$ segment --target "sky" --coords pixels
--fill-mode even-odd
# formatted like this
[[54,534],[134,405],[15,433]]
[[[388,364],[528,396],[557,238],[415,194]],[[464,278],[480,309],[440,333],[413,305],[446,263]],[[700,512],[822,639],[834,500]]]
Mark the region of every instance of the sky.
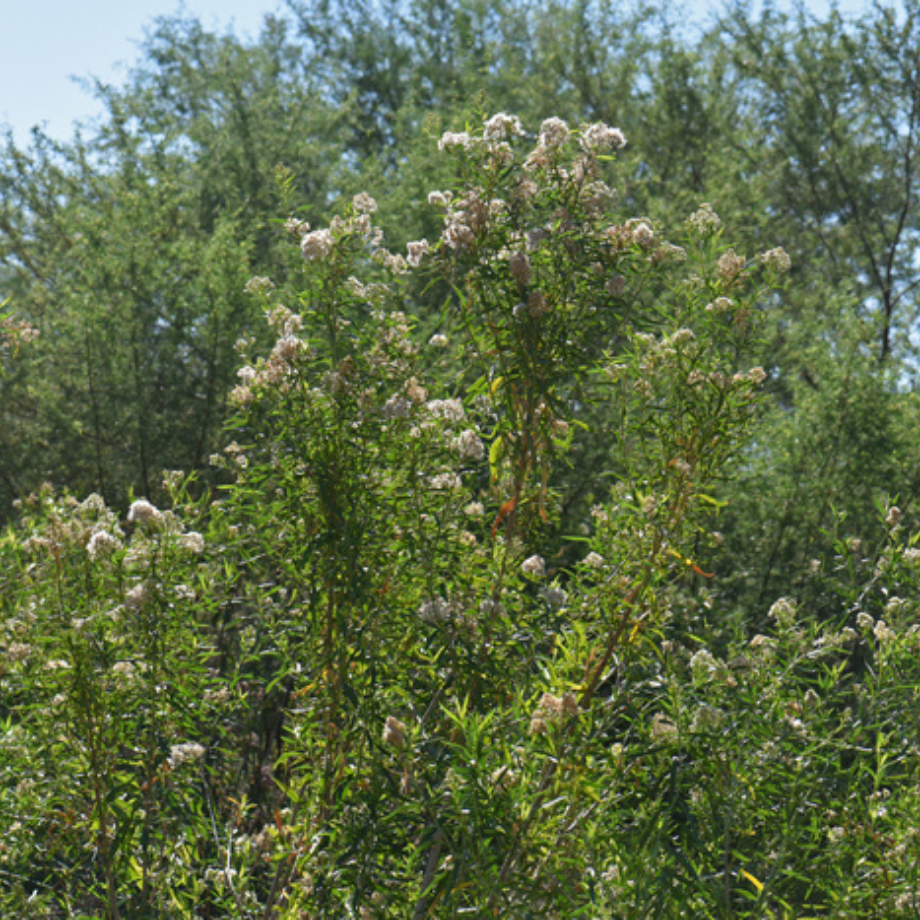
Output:
[[[283,11],[283,0],[185,0],[184,5],[177,0],[0,0],[0,124],[11,127],[18,145],[27,143],[31,126],[42,125],[50,136],[62,140],[72,136],[74,122],[98,116],[101,110],[87,91],[74,82],[74,77],[95,77],[118,86],[124,79],[129,65],[137,58],[139,44],[154,18],[183,11],[198,17],[207,28],[222,30],[231,27],[239,37],[257,38],[265,14]],[[694,14],[704,18],[717,0],[687,0]],[[857,11],[868,4],[868,0],[839,0],[842,11]],[[821,14],[827,11],[827,0],[809,0],[809,7]]]
[[17,143],[27,142],[30,126],[43,123],[50,136],[61,139],[71,137],[73,121],[98,115],[101,111],[87,91],[74,82],[73,77],[93,76],[117,85],[125,79],[128,64],[136,60],[145,29],[157,18],[184,11],[199,18],[206,27],[222,30],[230,25],[238,36],[258,37],[264,15],[282,10],[281,0],[188,0],[182,5],[178,0],[0,0],[0,123],[12,127]]

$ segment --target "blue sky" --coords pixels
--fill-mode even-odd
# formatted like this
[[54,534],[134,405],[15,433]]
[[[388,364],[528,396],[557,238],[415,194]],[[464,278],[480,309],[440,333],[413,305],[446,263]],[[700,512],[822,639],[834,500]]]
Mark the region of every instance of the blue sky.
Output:
[[183,5],[177,0],[0,0],[0,124],[10,124],[19,143],[27,140],[30,125],[45,123],[49,134],[60,139],[71,136],[73,121],[100,113],[91,96],[71,79],[92,75],[112,84],[122,82],[127,65],[135,60],[144,31],[156,17],[175,14],[181,10],[199,17],[206,27],[221,28],[233,25],[235,33],[257,38],[264,15],[282,9],[282,0],[187,0]]
[[[112,84],[122,82],[128,65],[137,57],[138,43],[154,18],[183,11],[198,16],[207,28],[223,29],[232,25],[238,35],[257,38],[264,14],[283,11],[283,0],[187,0],[183,5],[176,0],[0,0],[0,123],[11,126],[18,144],[26,143],[30,126],[42,123],[51,136],[62,139],[71,136],[73,121],[99,115],[99,109],[89,94],[71,78],[94,76]],[[715,0],[690,0],[687,5],[694,16],[703,17],[715,4]],[[840,6],[843,11],[856,11],[868,5],[868,0],[841,0]],[[810,0],[809,7],[822,14],[828,9],[826,0]]]

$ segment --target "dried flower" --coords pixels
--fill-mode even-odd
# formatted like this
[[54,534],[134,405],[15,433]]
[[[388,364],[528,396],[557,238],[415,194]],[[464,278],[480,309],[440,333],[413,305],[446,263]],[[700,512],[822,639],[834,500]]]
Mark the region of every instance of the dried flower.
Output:
[[424,257],[429,251],[429,242],[425,239],[417,241],[411,241],[407,243],[408,261],[409,266],[414,268],[420,265]]
[[389,716],[386,721],[382,736],[384,743],[391,745],[396,748],[401,750],[406,744],[406,737],[407,727],[403,722],[392,716]]
[[550,724],[559,724],[568,719],[578,715],[579,709],[577,699],[573,693],[567,691],[561,698],[547,692],[542,695],[538,706],[532,715],[530,731],[534,734],[542,734],[546,732]]
[[546,313],[549,309],[549,303],[542,291],[531,291],[528,297],[527,304],[527,311],[531,317],[536,318]]
[[626,278],[621,275],[615,275],[609,279],[605,284],[606,291],[613,297],[617,298],[622,296],[626,290]]
[[532,272],[529,258],[526,253],[518,251],[511,254],[509,261],[509,269],[513,278],[520,287],[525,287],[530,283]]
[[718,261],[717,266],[718,273],[725,283],[731,283],[743,269],[745,265],[745,259],[735,253],[733,249],[730,249],[722,255]]
[[136,610],[141,608],[147,601],[149,597],[149,592],[145,583],[139,583],[125,593],[124,606],[131,610]]
[[677,725],[670,719],[662,713],[656,713],[652,719],[650,730],[653,738],[660,740],[665,740],[673,737],[677,735]]

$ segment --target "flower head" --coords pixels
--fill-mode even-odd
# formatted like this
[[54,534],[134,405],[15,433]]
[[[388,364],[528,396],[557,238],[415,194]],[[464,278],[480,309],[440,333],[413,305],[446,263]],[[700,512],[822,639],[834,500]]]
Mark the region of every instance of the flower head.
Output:
[[319,261],[328,256],[332,249],[335,241],[330,230],[322,229],[305,234],[301,240],[301,251],[305,261]]
[[534,555],[525,560],[521,566],[523,573],[532,577],[545,577],[545,561],[540,555]]
[[483,135],[486,139],[502,141],[512,136],[521,136],[524,132],[520,119],[504,112],[500,112],[490,118],[485,122]]
[[595,123],[582,128],[580,143],[584,150],[592,152],[600,152],[612,149],[616,150],[621,149],[626,145],[626,139],[621,130],[609,126],[603,123]]
[[140,499],[135,501],[130,507],[127,519],[129,523],[135,523],[148,528],[155,528],[162,520],[162,513],[153,505],[148,501],[144,499]]

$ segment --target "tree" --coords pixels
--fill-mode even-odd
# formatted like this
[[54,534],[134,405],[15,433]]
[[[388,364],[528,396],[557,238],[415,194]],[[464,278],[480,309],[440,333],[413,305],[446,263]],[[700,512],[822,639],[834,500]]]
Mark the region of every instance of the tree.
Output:
[[83,490],[97,490],[113,502],[124,501],[130,488],[150,495],[163,467],[201,468],[218,442],[233,373],[234,343],[254,325],[258,308],[243,287],[254,272],[283,275],[291,259],[278,248],[283,236],[269,217],[279,211],[282,193],[274,177],[279,163],[287,163],[306,208],[323,206],[336,168],[336,116],[319,100],[282,23],[269,20],[259,42],[248,48],[229,36],[209,35],[193,20],[162,20],[148,37],[140,63],[123,89],[96,86],[107,113],[98,129],[61,145],[36,132],[28,150],[18,150],[8,137],[0,169],[0,261],[8,270],[7,290],[19,311],[42,331],[40,342],[4,381],[0,502],[4,507],[46,478]]

